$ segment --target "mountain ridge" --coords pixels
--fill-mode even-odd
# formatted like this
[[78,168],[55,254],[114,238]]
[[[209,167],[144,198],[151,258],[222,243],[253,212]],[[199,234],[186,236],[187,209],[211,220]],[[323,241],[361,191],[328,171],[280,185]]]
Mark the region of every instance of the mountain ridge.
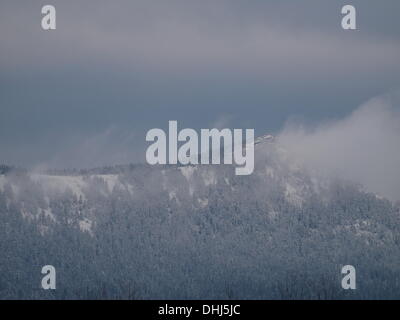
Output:
[[[149,166],[134,166],[115,174],[112,170],[83,175],[49,175],[26,171],[10,171],[0,176],[0,241],[8,244],[0,258],[0,267],[5,272],[0,284],[0,297],[47,298],[107,298],[111,297],[165,299],[199,299],[320,298],[335,299],[383,297],[396,298],[400,288],[400,268],[396,260],[400,253],[400,232],[399,211],[390,201],[365,191],[359,185],[339,179],[315,176],[296,162],[276,141],[268,137],[256,144],[254,173],[249,176],[236,176],[231,165]],[[34,269],[52,262],[61,276],[61,290],[49,293],[32,290],[38,279],[31,276]],[[339,284],[340,265],[355,264],[364,289],[352,293],[344,292]],[[24,285],[16,278],[17,274],[26,279]]]

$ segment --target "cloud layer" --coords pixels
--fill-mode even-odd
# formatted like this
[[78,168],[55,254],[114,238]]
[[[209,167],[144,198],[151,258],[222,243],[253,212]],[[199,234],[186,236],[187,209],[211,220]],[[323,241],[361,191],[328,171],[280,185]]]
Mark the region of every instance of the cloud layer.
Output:
[[[165,127],[169,120],[177,120],[182,127],[209,128],[228,125],[232,128],[254,128],[257,135],[277,132],[289,117],[296,116],[315,122],[344,116],[364,101],[400,86],[400,21],[397,16],[400,8],[399,0],[379,2],[352,0],[357,9],[358,31],[343,31],[340,25],[342,1],[305,0],[300,2],[264,0],[169,0],[117,0],[113,1],[99,0],[51,0],[57,11],[57,30],[48,32],[41,30],[41,2],[2,0],[0,4],[0,162],[23,166],[34,166],[40,163],[50,163],[58,167],[89,167],[94,164],[142,160],[146,131]],[[120,135],[129,136],[132,131],[136,134],[127,144],[121,142]],[[85,151],[85,156],[80,158],[75,155]],[[87,147],[89,141],[97,147]]]
[[400,114],[398,100],[391,97],[376,97],[360,107],[347,117],[343,119],[334,121],[312,128],[294,123],[288,124],[279,136],[279,140],[285,148],[289,150],[296,159],[300,159],[309,169],[327,174],[331,174],[360,183],[370,191],[380,194],[394,200],[400,200]]

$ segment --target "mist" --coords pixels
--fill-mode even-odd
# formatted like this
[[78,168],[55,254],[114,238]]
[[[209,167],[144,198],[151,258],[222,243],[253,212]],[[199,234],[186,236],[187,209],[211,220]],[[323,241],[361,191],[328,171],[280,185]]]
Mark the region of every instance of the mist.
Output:
[[400,112],[398,106],[398,100],[391,96],[374,98],[362,105],[345,118],[311,127],[295,121],[289,121],[279,135],[278,139],[284,148],[288,150],[290,155],[314,172],[336,176],[362,184],[367,190],[395,201],[400,199],[400,172],[399,168],[400,160]]

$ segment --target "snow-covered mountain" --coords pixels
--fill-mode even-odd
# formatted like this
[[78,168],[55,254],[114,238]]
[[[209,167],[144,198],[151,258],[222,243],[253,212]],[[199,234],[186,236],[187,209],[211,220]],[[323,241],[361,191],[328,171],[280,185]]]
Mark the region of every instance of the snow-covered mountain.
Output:
[[[233,166],[221,165],[174,166],[126,166],[100,169],[83,172],[43,173],[14,170],[4,166],[0,170],[0,234],[3,245],[3,253],[0,258],[0,268],[3,272],[0,284],[0,298],[248,298],[398,298],[400,286],[400,217],[398,209],[389,201],[367,192],[360,186],[328,176],[322,176],[305,169],[269,134],[255,140],[255,172],[249,176],[235,176]],[[53,264],[60,274],[59,291],[45,292],[35,289],[40,281],[40,265]],[[343,291],[340,285],[340,267],[347,264],[355,265],[362,283],[356,292]]]

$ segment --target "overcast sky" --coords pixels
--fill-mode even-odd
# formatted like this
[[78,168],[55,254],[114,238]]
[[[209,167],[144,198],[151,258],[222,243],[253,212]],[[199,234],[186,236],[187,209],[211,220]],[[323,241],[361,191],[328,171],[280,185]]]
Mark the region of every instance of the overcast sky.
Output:
[[[144,161],[145,135],[149,129],[157,127],[166,128],[169,120],[177,120],[180,127],[204,128],[221,127],[256,129],[256,134],[278,133],[288,120],[298,119],[305,123],[317,123],[344,118],[371,98],[395,91],[400,87],[400,4],[399,0],[369,1],[282,1],[250,0],[114,1],[91,0],[79,1],[26,1],[2,0],[0,4],[0,162],[22,166],[85,167]],[[57,9],[57,30],[48,32],[41,29],[41,6],[52,3]],[[357,9],[357,31],[341,29],[341,6],[352,3]]]

